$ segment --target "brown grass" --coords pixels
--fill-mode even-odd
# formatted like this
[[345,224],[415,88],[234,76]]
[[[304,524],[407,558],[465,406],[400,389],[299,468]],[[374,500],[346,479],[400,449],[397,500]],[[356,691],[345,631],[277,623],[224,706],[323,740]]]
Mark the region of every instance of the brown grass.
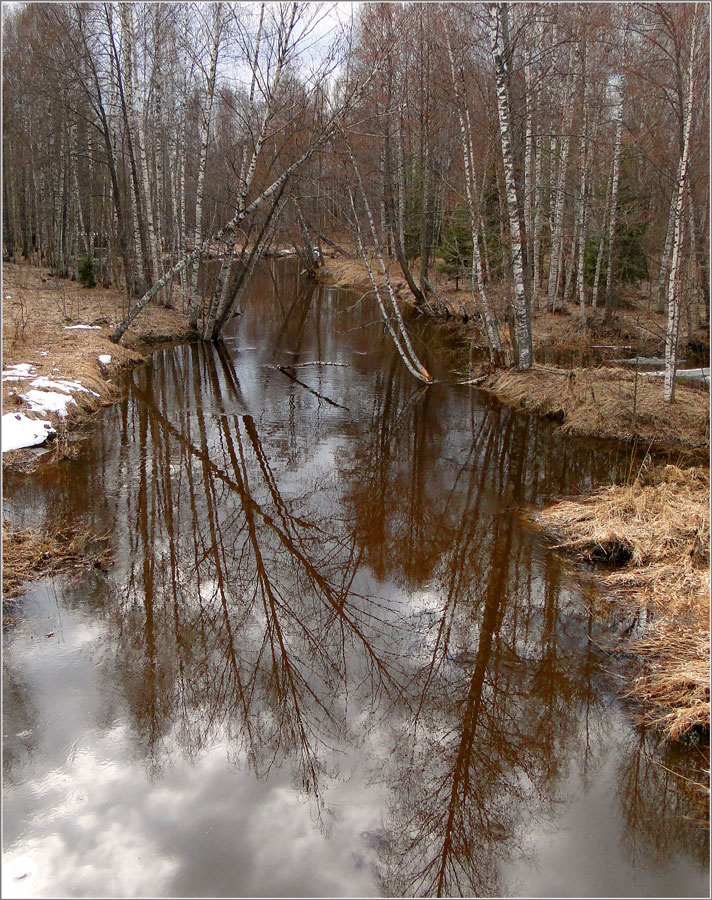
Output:
[[102,568],[108,564],[109,556],[103,538],[67,524],[40,530],[29,529],[14,530],[3,520],[2,535],[3,590],[3,616],[5,623],[12,618],[11,612],[14,599],[22,585],[28,581],[49,574],[58,574],[90,561]]
[[641,720],[663,731],[669,739],[676,739],[697,727],[709,728],[710,600],[709,552],[710,540],[710,484],[707,470],[695,467],[684,470],[668,465],[643,474],[631,485],[605,487],[580,500],[564,500],[532,515],[535,521],[558,539],[557,548],[585,561],[603,560],[616,563],[620,568],[598,573],[598,581],[621,610],[645,610],[651,614],[651,622],[641,637],[628,648],[642,658],[645,671],[634,682],[630,694],[642,704]]
[[709,393],[688,385],[676,385],[676,398],[673,404],[663,403],[663,386],[661,380],[638,375],[637,382],[635,373],[616,368],[586,368],[562,369],[551,367],[536,366],[527,372],[509,370],[492,373],[474,381],[507,402],[552,418],[561,423],[564,431],[581,436],[609,438],[627,441],[639,440],[646,444],[701,450],[709,447]]
[[[80,382],[100,396],[77,392],[65,420],[53,414],[28,413],[21,395],[29,389],[29,381],[3,382],[3,412],[21,411],[32,417],[50,419],[58,431],[55,456],[71,453],[71,443],[66,437],[81,427],[97,409],[114,401],[118,395],[116,381],[120,374],[140,364],[148,358],[155,342],[185,339],[189,332],[187,320],[178,311],[148,305],[119,346],[108,340],[113,327],[122,319],[126,309],[126,296],[118,290],[102,288],[85,289],[75,282],[54,277],[45,270],[27,265],[4,263],[3,271],[3,367],[21,362],[33,364],[38,376],[62,378]],[[19,450],[3,454],[3,465],[26,469],[38,460],[29,450]],[[63,326],[76,324],[99,325],[101,330],[67,330]],[[111,361],[107,366],[98,362],[98,355],[111,355]]]

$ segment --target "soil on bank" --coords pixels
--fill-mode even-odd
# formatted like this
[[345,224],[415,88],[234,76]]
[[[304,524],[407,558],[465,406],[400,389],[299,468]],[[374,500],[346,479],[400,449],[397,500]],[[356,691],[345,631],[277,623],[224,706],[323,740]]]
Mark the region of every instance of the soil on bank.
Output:
[[[194,338],[185,317],[176,310],[150,305],[141,314],[120,344],[111,343],[109,335],[127,311],[126,294],[118,290],[98,287],[88,289],[73,281],[55,277],[45,269],[5,262],[3,266],[3,370],[23,363],[32,368],[26,377],[4,377],[2,385],[3,414],[18,412],[30,418],[49,420],[57,431],[57,438],[51,446],[55,458],[72,455],[75,439],[92,414],[118,397],[117,376],[144,362],[157,344]],[[25,397],[36,378],[76,382],[86,390],[71,391],[73,402],[67,406],[66,417],[50,411],[32,411]],[[28,448],[3,453],[3,466],[24,470],[33,468],[38,462],[38,455]],[[48,385],[41,385],[39,389],[52,390]]]

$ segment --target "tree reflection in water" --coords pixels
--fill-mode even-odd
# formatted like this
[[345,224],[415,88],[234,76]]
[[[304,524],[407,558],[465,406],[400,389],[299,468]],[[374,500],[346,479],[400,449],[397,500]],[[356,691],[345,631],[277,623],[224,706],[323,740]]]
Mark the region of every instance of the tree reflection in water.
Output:
[[[118,472],[121,517],[132,524],[115,570],[118,668],[145,753],[156,772],[177,743],[190,758],[220,740],[260,778],[276,767],[292,766],[296,787],[309,794],[318,820],[323,817],[341,753],[377,736],[387,752],[370,760],[371,776],[387,785],[390,799],[381,828],[370,834],[385,894],[476,895],[500,893],[501,863],[527,851],[523,829],[564,800],[571,759],[587,779],[605,754],[607,686],[590,636],[594,624],[563,584],[557,559],[540,551],[515,509],[538,498],[543,485],[560,490],[594,470],[591,458],[552,453],[550,432],[499,406],[470,400],[470,422],[461,419],[469,395],[442,388],[414,389],[395,361],[377,374],[377,388],[352,415],[369,425],[351,439],[347,454],[331,448],[330,465],[301,464],[295,428],[272,432],[251,416],[231,359],[222,346],[195,346],[165,353],[162,362],[136,378],[122,409]],[[640,749],[632,746],[619,774],[632,852],[661,852],[662,838],[650,832],[651,821],[680,813],[679,800],[659,790],[659,778],[639,778]],[[291,341],[305,329],[305,303],[300,303],[298,324],[291,318]],[[689,852],[700,851],[691,835]]]

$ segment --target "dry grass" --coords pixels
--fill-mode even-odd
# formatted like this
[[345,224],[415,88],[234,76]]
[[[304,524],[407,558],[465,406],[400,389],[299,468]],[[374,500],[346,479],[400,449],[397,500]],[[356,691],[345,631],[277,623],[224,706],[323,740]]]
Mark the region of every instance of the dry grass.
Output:
[[64,572],[76,566],[91,562],[98,567],[104,568],[109,562],[109,554],[105,545],[105,540],[78,528],[65,524],[40,530],[29,529],[13,531],[7,523],[3,521],[2,534],[3,592],[3,618],[6,625],[12,617],[13,600],[24,583],[44,575]]
[[564,431],[581,436],[610,438],[627,441],[639,440],[646,444],[699,450],[709,447],[709,393],[688,385],[676,385],[676,398],[673,404],[663,403],[663,386],[661,380],[641,376],[618,368],[586,368],[564,369],[536,366],[531,371],[523,372],[509,370],[492,373],[474,381],[507,402],[539,413],[560,422]]
[[585,561],[601,560],[615,563],[619,568],[599,572],[598,581],[621,610],[646,610],[652,619],[643,635],[628,648],[643,659],[645,672],[635,680],[630,694],[642,703],[641,719],[675,740],[696,727],[709,728],[710,710],[709,684],[710,668],[710,586],[709,563],[710,529],[710,485],[708,472],[701,468],[680,469],[670,465],[652,469],[630,485],[605,487],[580,500],[564,500],[532,515],[535,521],[558,539],[557,548]]
[[[97,287],[89,290],[70,280],[53,277],[44,269],[23,265],[4,263],[3,271],[3,367],[18,363],[31,363],[37,375],[78,381],[100,396],[80,392],[72,394],[76,403],[69,406],[66,420],[52,414],[28,414],[32,417],[49,418],[58,431],[55,456],[71,453],[72,444],[66,437],[85,423],[96,410],[114,401],[118,395],[117,376],[143,362],[150,355],[153,343],[184,339],[189,331],[187,320],[177,311],[150,305],[141,315],[119,346],[108,340],[113,327],[122,319],[126,309],[126,296],[118,290]],[[27,411],[21,395],[30,387],[28,381],[3,382],[3,412]],[[26,469],[38,460],[29,450],[19,450],[3,454],[3,465]],[[99,329],[87,330],[67,329],[63,326],[76,324],[96,325]],[[111,355],[111,362],[106,365],[98,362],[98,355]]]

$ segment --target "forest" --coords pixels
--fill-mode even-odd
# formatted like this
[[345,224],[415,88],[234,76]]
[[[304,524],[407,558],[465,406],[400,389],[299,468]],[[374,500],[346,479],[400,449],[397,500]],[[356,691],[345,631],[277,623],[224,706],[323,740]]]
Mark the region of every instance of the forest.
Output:
[[710,6],[699,2],[15,2],[2,7],[2,149],[4,801],[3,896],[705,896],[709,888],[710,558]]
[[[467,281],[491,358],[529,368],[535,357],[531,320],[539,310],[577,310],[582,327],[597,308],[609,317],[631,289],[643,286],[648,307],[665,314],[666,400],[672,399],[680,322],[690,339],[709,318],[709,21],[705,4],[364,4],[355,12],[341,4],[28,4],[5,17],[4,60],[3,252],[73,277],[90,268],[92,278],[124,287],[128,304],[156,296],[162,304],[180,304],[205,337],[216,336],[235,308],[252,268],[269,246],[296,245],[311,269],[325,241],[360,246],[366,259],[396,259],[417,306],[444,305],[437,283],[446,275]],[[224,264],[210,297],[198,295],[198,260],[209,254],[219,254]]]

